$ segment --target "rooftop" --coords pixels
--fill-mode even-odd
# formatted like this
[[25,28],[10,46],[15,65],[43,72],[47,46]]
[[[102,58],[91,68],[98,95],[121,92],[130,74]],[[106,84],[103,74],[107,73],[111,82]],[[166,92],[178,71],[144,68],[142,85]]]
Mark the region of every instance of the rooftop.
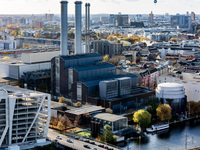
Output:
[[95,118],[108,121],[110,122],[114,122],[119,120],[122,119],[126,119],[126,117],[124,117],[112,114],[108,113],[100,113],[94,116],[94,118]]
[[106,108],[102,107],[101,107],[90,105],[91,106],[86,106],[79,108],[66,111],[68,113],[70,113],[76,115],[81,115],[87,113],[98,111],[104,110]]

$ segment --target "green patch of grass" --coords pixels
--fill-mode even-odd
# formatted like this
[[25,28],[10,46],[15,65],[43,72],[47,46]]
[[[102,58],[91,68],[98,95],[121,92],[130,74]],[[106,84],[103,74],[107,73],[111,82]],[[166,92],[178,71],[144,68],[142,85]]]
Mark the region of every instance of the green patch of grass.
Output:
[[85,132],[81,132],[76,135],[83,136],[84,136],[88,138],[91,137],[91,132],[89,131],[83,131]]

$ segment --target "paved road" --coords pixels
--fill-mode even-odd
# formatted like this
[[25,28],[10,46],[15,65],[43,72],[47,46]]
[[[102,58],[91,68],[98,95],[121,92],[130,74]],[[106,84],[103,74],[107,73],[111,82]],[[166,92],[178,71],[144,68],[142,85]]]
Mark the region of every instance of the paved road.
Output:
[[[93,148],[97,148],[99,150],[106,150],[103,148],[101,148],[97,146],[98,145],[102,143],[95,142],[95,144],[98,144],[96,145],[91,144],[78,140],[70,138],[72,140],[73,142],[74,143],[70,143],[65,140],[69,139],[69,137],[66,136],[62,134],[60,134],[56,132],[54,132],[54,130],[49,128],[47,137],[52,141],[57,139],[55,138],[58,136],[59,136],[63,139],[62,140],[58,140],[58,142],[69,147],[74,148],[72,149],[83,150],[89,150],[83,146],[85,145],[89,145],[91,149]],[[114,148],[112,147],[114,150],[118,150],[120,149]],[[111,147],[112,146],[108,146],[110,149]]]

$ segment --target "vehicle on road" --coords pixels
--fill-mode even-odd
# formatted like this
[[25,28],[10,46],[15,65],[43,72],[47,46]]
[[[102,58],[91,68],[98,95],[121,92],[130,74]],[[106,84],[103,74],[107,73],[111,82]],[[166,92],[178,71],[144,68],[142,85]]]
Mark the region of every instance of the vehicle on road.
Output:
[[91,149],[89,145],[84,145],[85,148],[90,149]]
[[58,136],[55,138],[61,140],[63,139],[59,136]]
[[91,142],[88,140],[83,141],[89,143]]
[[73,143],[71,139],[67,139],[67,142],[72,143]]
[[81,138],[79,136],[75,136],[75,139],[79,140]]
[[100,145],[97,146],[104,148],[104,145],[100,144]]
[[92,148],[92,150],[99,150],[96,148]]
[[95,142],[91,141],[90,144],[96,145]]

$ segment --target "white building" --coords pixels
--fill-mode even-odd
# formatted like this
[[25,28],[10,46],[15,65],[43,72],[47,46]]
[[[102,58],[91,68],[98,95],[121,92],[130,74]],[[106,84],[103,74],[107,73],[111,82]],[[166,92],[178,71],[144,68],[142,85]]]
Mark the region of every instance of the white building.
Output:
[[14,59],[0,60],[0,66],[1,70],[0,73],[0,77],[9,77],[15,79],[20,79],[23,74],[23,73],[28,72],[36,71],[49,70],[51,69],[51,62],[50,62],[52,58],[59,55],[59,51],[51,51],[53,52],[49,52],[31,53],[23,53],[22,56],[21,60],[19,59]]
[[51,114],[51,96],[48,94],[19,88],[5,85],[0,86],[0,147],[5,148],[12,145],[22,145],[32,143],[45,143],[47,135]]
[[170,75],[160,76],[157,80],[158,85],[160,83],[172,82],[177,83],[183,85],[185,89],[185,93],[187,97],[188,102],[189,101],[193,101],[197,102],[200,101],[200,85],[199,80],[200,82],[200,76],[196,74],[190,73],[182,73],[182,74],[177,76],[175,75]]

